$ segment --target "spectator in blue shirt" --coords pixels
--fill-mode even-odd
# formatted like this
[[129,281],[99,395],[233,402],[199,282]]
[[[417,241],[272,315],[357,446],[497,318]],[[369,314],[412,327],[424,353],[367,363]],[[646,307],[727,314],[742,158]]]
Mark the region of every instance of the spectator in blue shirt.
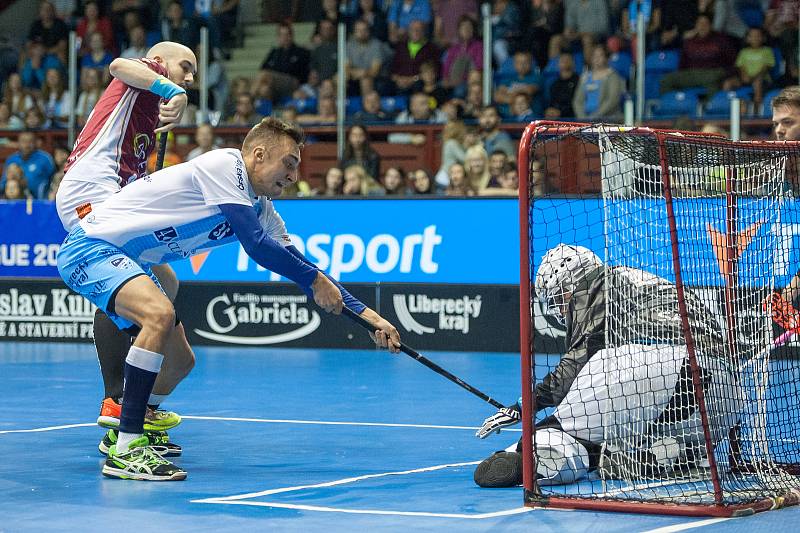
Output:
[[105,49],[102,35],[98,32],[92,32],[89,37],[89,52],[81,57],[81,70],[88,69],[94,69],[99,71],[104,84],[108,83],[110,77],[109,66],[114,57],[109,51]]
[[500,115],[497,108],[493,105],[488,105],[483,108],[480,114],[479,123],[483,144],[487,154],[491,154],[498,150],[505,152],[509,159],[516,160],[516,147],[509,134],[499,129],[500,119]]
[[389,32],[389,38],[390,42],[395,43],[402,41],[406,36],[408,27],[412,21],[422,21],[427,27],[432,19],[432,14],[429,0],[396,0],[391,5],[388,12]]
[[36,137],[33,131],[22,131],[18,137],[19,151],[12,154],[6,160],[3,174],[0,180],[0,188],[5,188],[7,169],[12,164],[18,165],[22,170],[26,178],[28,187],[35,198],[46,198],[50,180],[56,169],[53,158],[46,152],[36,149]]
[[44,45],[39,39],[30,44],[29,58],[24,63],[21,74],[23,86],[30,89],[39,90],[44,83],[47,70],[53,68],[57,69],[63,72],[64,67],[60,60],[54,55],[46,52]]
[[513,55],[514,73],[500,80],[494,94],[495,103],[511,105],[514,93],[525,93],[529,98],[533,112],[540,115],[543,108],[541,94],[542,80],[537,67],[534,67],[532,55],[528,50],[521,50]]

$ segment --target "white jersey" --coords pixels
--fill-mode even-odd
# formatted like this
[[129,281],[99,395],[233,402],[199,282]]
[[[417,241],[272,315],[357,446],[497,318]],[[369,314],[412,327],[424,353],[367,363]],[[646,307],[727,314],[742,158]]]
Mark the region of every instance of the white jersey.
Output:
[[200,251],[236,241],[233,231],[218,206],[224,204],[235,204],[251,206],[256,210],[265,233],[284,246],[292,245],[284,223],[269,199],[256,196],[250,185],[241,152],[236,149],[221,149],[208,152],[188,162],[166,168],[152,175],[132,182],[98,206],[79,222],[87,236],[114,244],[134,260],[143,265],[161,264],[189,257]]

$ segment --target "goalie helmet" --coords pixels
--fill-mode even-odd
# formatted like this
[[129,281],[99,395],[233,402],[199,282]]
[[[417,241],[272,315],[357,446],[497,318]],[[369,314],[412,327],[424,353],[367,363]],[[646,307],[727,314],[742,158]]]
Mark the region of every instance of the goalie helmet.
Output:
[[573,293],[578,283],[587,273],[603,264],[599,257],[586,247],[572,245],[560,244],[546,253],[536,273],[534,288],[547,314],[554,315],[563,326],[567,322],[563,312],[563,307],[567,302],[566,295]]

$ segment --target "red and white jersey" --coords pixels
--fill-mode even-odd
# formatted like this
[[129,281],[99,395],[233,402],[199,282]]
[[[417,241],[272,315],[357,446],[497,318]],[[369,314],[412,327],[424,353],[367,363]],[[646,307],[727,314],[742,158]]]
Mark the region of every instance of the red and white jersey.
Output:
[[[155,145],[155,130],[158,124],[160,97],[148,90],[134,88],[117,79],[113,79],[98,101],[76,141],[65,168],[64,182],[71,180],[89,182],[114,179],[119,187],[146,175],[147,160]],[[134,59],[141,62],[160,75],[167,75],[166,68],[151,58]]]

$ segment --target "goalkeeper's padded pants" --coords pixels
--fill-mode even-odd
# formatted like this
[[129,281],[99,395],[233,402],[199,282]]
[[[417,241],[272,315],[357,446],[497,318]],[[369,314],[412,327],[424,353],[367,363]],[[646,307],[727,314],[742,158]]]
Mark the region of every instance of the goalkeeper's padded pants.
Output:
[[[564,399],[554,411],[553,416],[560,427],[538,427],[534,438],[537,451],[537,474],[541,485],[567,484],[580,480],[595,464],[582,441],[590,444],[624,448],[648,445],[648,441],[670,436],[679,440],[683,446],[702,443],[703,433],[700,412],[696,409],[686,410],[686,402],[674,402],[675,395],[693,395],[693,387],[685,369],[688,354],[685,346],[632,344],[598,351],[580,371]],[[744,405],[741,389],[732,373],[722,362],[698,356],[706,380],[704,387],[706,408],[713,441],[718,442],[727,436],[729,429],[738,423],[738,416]],[[516,444],[509,447],[506,451],[518,451]]]

